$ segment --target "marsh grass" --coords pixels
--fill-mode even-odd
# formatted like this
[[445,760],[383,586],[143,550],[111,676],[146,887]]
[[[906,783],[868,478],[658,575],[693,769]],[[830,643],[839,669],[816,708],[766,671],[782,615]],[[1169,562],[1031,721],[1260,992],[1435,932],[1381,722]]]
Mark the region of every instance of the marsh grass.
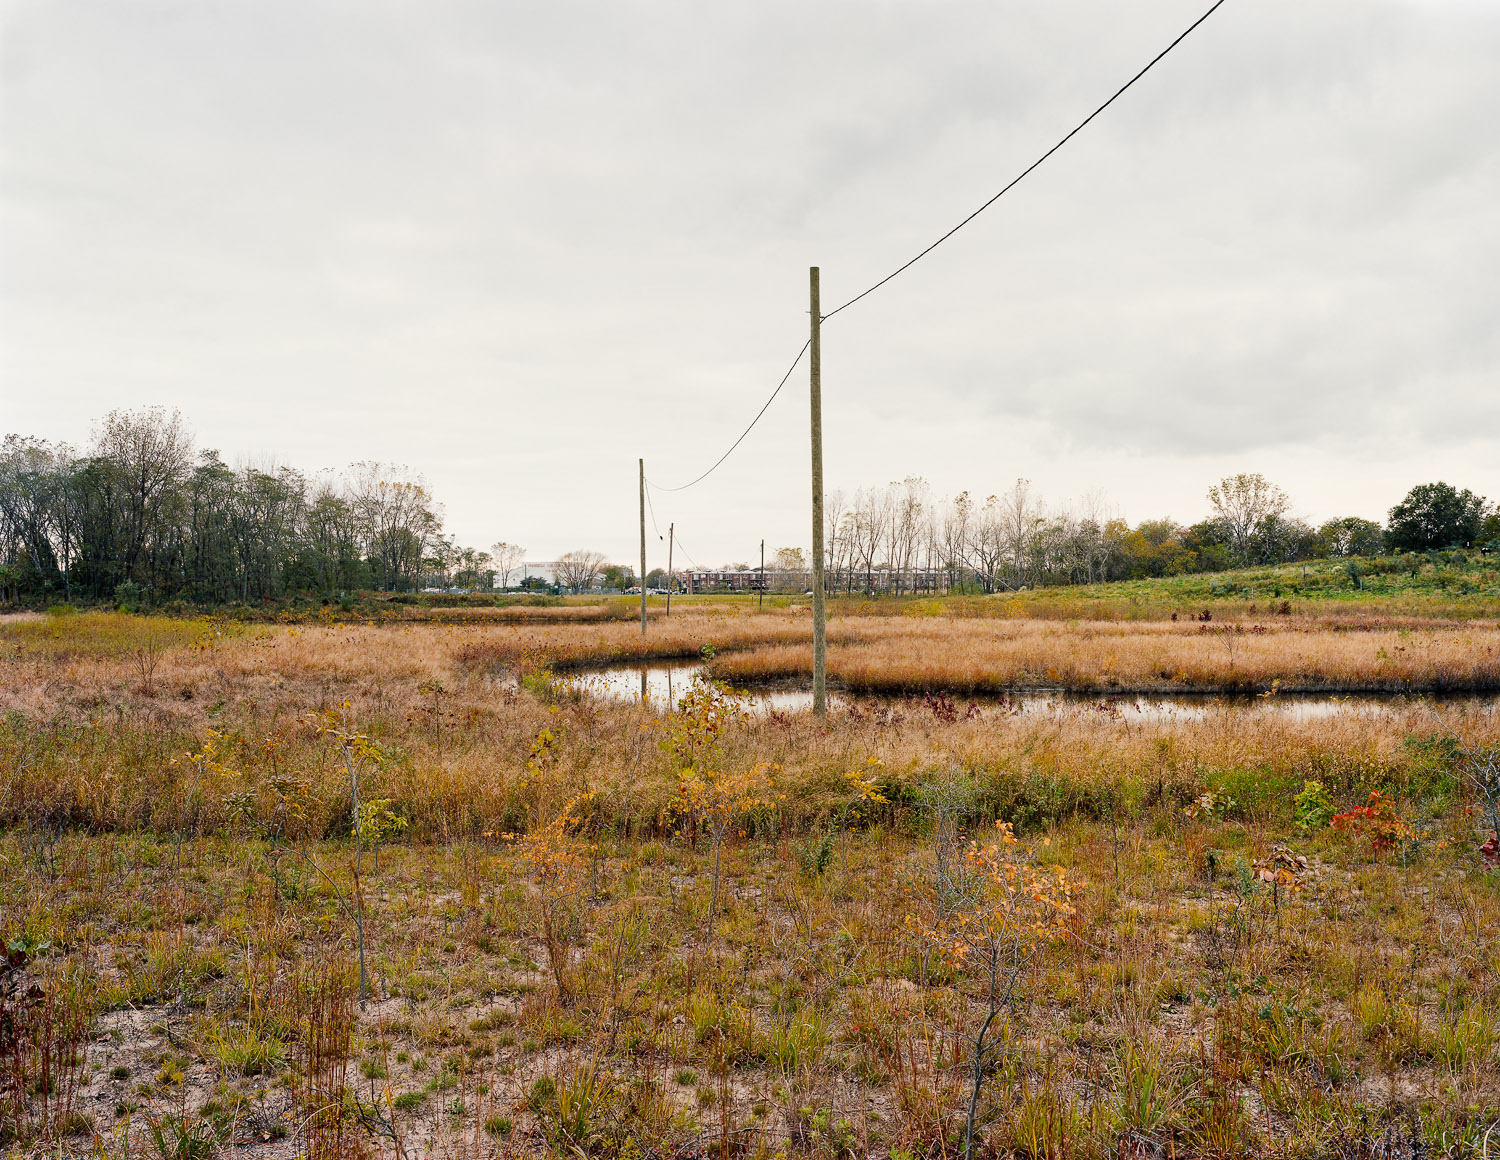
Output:
[[0,619],[0,648],[18,660],[58,663],[78,659],[119,660],[145,654],[155,661],[166,651],[187,646],[214,632],[236,631],[206,619],[179,619],[114,612],[89,611],[72,615],[29,616]]
[[[679,768],[659,712],[505,681],[504,659],[563,644],[600,654],[620,646],[613,624],[540,628],[324,626],[258,631],[166,651],[152,697],[131,677],[129,652],[5,655],[0,732],[0,938],[46,942],[45,971],[89,983],[73,1107],[94,1109],[100,1154],[150,1153],[149,1124],[212,1125],[247,1143],[287,1136],[299,1155],[565,1155],[952,1156],[962,1140],[972,1070],[963,1043],[984,1012],[960,966],[924,943],[910,920],[960,905],[962,851],[1000,819],[1014,824],[1037,868],[1076,884],[1067,934],[1040,947],[1020,978],[974,1112],[980,1146],[1034,1156],[1329,1154],[1334,1147],[1476,1150],[1500,1110],[1496,1028],[1500,878],[1482,859],[1471,790],[1438,723],[1417,703],[1298,721],[1262,703],[1212,706],[1196,718],[1126,719],[1084,704],[1033,717],[989,705],[970,717],[911,700],[876,711],[738,717],[715,741],[717,770],[773,769],[772,786],[720,836],[676,809]],[[361,775],[360,792],[408,821],[362,875],[371,1001],[357,1007],[356,933],[333,883],[351,882],[356,849],[348,772],[306,715],[341,704],[390,759]],[[1401,849],[1376,850],[1325,825],[1298,830],[1297,797],[1315,780],[1339,811],[1385,793],[1414,835]],[[558,821],[557,839],[576,844],[550,938],[537,908],[543,886],[502,835],[542,836]],[[754,656],[758,632],[804,630],[790,612],[683,623],[672,647],[717,643],[716,656]],[[1133,634],[964,622],[1025,632],[1028,646],[1068,653],[1174,640],[1170,623]],[[935,652],[958,649],[963,635],[941,620],[848,617],[840,647],[876,649],[925,623]],[[177,754],[199,751],[212,727],[227,776],[195,789]],[[1309,861],[1299,883],[1274,890],[1256,876],[1283,844]],[[1500,717],[1482,706],[1447,720],[1472,745],[1500,741]],[[850,813],[851,773],[879,790]],[[1399,629],[1329,639],[1400,641]],[[65,1124],[51,1116],[32,1138],[59,1138]],[[1441,628],[1419,648],[1447,656]]]
[[[1441,692],[1500,689],[1500,628],[1480,623],[1444,628],[1351,631],[1303,622],[1205,623],[1086,623],[1061,625],[1046,620],[945,620],[853,618],[837,622],[843,631],[829,640],[828,679],[854,693],[905,694],[934,691],[997,694],[1015,690],[1057,689],[1075,692]],[[714,658],[710,666],[717,678],[742,684],[811,679],[811,645],[800,642],[768,645]]]

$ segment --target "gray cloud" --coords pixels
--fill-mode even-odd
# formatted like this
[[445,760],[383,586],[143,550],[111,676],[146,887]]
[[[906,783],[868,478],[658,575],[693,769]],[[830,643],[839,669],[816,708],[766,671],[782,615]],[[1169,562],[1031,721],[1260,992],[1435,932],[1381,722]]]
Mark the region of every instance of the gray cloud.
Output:
[[[585,543],[625,556],[633,543],[635,457],[665,484],[697,475],[748,421],[805,336],[807,265],[824,266],[825,299],[837,303],[903,261],[1019,170],[1202,11],[1203,1],[898,4],[131,3],[63,0],[0,9],[0,427],[81,442],[89,420],[112,406],[162,402],[183,408],[209,446],[316,467],[376,456],[425,469],[464,540],[520,539],[542,556]],[[827,326],[826,385],[832,486],[927,474],[938,489],[997,490],[1021,474],[1059,497],[1101,487],[1132,517],[1198,514],[1207,482],[1229,470],[1276,470],[1309,514],[1380,513],[1426,471],[1496,495],[1500,151],[1491,126],[1500,103],[1500,9],[1456,0],[1234,0],[1064,152],[928,260]],[[745,555],[741,542],[806,540],[805,388],[800,377],[719,474],[658,506],[704,560]]]

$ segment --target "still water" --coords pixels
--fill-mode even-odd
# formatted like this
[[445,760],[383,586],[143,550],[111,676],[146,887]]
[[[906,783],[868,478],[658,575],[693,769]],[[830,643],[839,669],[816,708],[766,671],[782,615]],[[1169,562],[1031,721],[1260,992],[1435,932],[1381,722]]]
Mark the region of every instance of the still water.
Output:
[[[980,714],[1002,713],[1035,716],[1064,713],[1096,713],[1124,720],[1200,720],[1225,710],[1255,708],[1296,720],[1315,720],[1344,715],[1378,716],[1407,702],[1402,697],[1384,694],[1328,695],[1285,694],[1272,697],[1249,695],[1153,694],[1087,695],[1045,691],[950,696],[938,707],[944,711],[950,705],[961,716],[975,706]],[[643,695],[663,709],[674,704],[704,670],[699,663],[615,667],[578,674],[568,684],[582,692],[612,700],[637,702]],[[794,712],[811,708],[811,690],[793,685],[754,689],[747,698],[751,710],[763,712]],[[829,708],[925,707],[923,696],[854,696],[830,692]],[[1442,697],[1440,703],[1456,710],[1500,712],[1500,698],[1493,693]]]

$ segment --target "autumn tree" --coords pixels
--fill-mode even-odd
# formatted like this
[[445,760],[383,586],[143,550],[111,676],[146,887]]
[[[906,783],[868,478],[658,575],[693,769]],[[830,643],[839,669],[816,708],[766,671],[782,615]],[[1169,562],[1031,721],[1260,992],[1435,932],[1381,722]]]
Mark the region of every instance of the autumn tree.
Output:
[[760,803],[768,787],[768,767],[759,764],[749,772],[727,772],[723,743],[725,732],[749,720],[744,700],[725,685],[699,677],[692,683],[662,723],[663,736],[659,745],[675,769],[679,789],[675,806],[683,831],[695,847],[699,830],[706,825],[713,842],[714,866],[709,922],[710,935],[717,906],[722,842],[732,821]]
[[788,592],[800,589],[809,569],[806,552],[800,547],[784,547],[777,550],[771,568],[775,575],[771,581],[777,591]]
[[405,468],[369,461],[353,464],[348,471],[348,499],[360,518],[364,553],[379,588],[392,591],[410,590],[418,585],[420,570],[431,543],[439,537],[442,520],[423,479]]
[[598,795],[588,790],[571,798],[550,822],[523,835],[503,834],[511,844],[511,867],[529,882],[536,907],[537,932],[546,948],[554,983],[560,1001],[570,1002],[574,990],[570,964],[571,950],[578,922],[573,909],[590,884],[590,867],[598,848],[582,832]]
[[1264,520],[1284,517],[1291,505],[1290,496],[1259,473],[1241,473],[1221,480],[1208,489],[1207,497],[1224,529],[1234,558],[1241,563],[1249,562],[1251,538]]
[[947,574],[949,588],[962,584],[962,578],[968,570],[973,504],[967,491],[962,491],[948,505],[943,515],[940,531],[940,564]]
[[974,1155],[975,1129],[983,1087],[1009,1037],[1011,1009],[1035,959],[1047,942],[1068,936],[1067,920],[1073,912],[1072,889],[1062,868],[1043,869],[1019,846],[1008,823],[996,822],[994,840],[984,845],[971,841],[965,857],[965,873],[957,880],[963,897],[931,919],[908,914],[907,922],[929,947],[941,954],[956,971],[968,998],[977,1004],[974,1024],[966,1036],[969,1074],[968,1095],[961,1155],[968,1160]]
[[1143,521],[1124,537],[1122,547],[1127,560],[1130,575],[1155,577],[1177,575],[1190,571],[1196,563],[1196,555],[1183,541],[1183,529],[1171,518]]

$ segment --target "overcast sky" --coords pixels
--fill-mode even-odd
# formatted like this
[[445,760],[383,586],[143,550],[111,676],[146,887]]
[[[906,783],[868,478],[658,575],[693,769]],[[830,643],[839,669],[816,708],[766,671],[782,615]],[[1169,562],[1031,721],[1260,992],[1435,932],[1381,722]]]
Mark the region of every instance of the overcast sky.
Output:
[[[807,335],[807,266],[821,265],[826,311],[889,272],[999,189],[1200,15],[1209,0],[897,3],[521,3],[51,0],[0,4],[0,429],[85,445],[92,421],[113,407],[176,406],[225,458],[319,469],[362,459],[396,460],[427,476],[461,542],[520,541],[535,560],[587,546],[626,560],[636,553],[636,458],[665,487],[693,478],[718,457],[760,407]],[[1202,518],[1208,484],[1231,471],[1259,471],[1283,485],[1305,518],[1383,514],[1412,484],[1438,478],[1500,497],[1500,3],[1456,0],[1232,0],[1052,160],[931,256],[824,327],[824,415],[829,490],[924,475],[938,494],[999,492],[1022,476],[1055,503],[1098,491],[1126,518]],[[674,519],[691,559],[706,566],[809,540],[806,365],[732,458],[697,488],[654,499],[661,531]]]

